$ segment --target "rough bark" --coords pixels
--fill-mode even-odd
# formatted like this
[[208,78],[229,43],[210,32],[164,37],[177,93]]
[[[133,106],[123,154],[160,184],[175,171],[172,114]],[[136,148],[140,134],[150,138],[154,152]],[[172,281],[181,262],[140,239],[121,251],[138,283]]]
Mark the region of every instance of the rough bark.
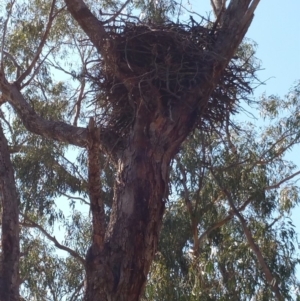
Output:
[[99,129],[95,126],[95,122],[93,118],[90,118],[88,129],[89,131],[88,159],[88,187],[90,202],[90,206],[92,214],[92,241],[95,247],[98,249],[103,245],[105,234],[105,214],[104,205],[102,197],[101,180],[100,154],[99,149],[100,140]]
[[[158,236],[161,227],[168,187],[168,166],[174,149],[170,152],[163,149],[164,141],[160,140],[157,125],[145,132],[145,126],[156,122],[150,120],[147,108],[141,108],[140,117],[132,131],[128,142],[128,146],[119,160],[118,167],[118,177],[116,182],[115,193],[111,217],[103,243],[100,247],[95,241],[89,251],[87,257],[87,289],[86,300],[116,300],[120,301],[139,300],[143,292],[150,266],[157,248]],[[172,131],[169,132],[172,140]]]
[[10,158],[9,151],[6,139],[0,125],[0,197],[2,205],[2,227],[1,250],[2,248],[0,267],[0,301],[15,301],[19,300],[19,252],[20,254],[19,245],[19,201],[15,183],[13,167]]

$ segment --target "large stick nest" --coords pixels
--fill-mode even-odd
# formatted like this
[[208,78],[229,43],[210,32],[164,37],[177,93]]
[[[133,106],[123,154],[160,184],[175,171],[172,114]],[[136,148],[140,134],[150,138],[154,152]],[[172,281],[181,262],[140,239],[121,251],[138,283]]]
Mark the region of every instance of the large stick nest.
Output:
[[[98,103],[101,107],[100,118],[101,123],[112,128],[117,132],[127,132],[134,119],[138,107],[143,101],[151,112],[158,109],[171,119],[172,110],[179,102],[183,103],[189,92],[207,76],[207,67],[210,61],[215,59],[212,49],[218,31],[209,24],[202,25],[193,21],[188,24],[180,24],[170,23],[162,25],[145,24],[129,22],[123,22],[117,26],[113,24],[107,25],[107,30],[109,37],[105,59],[101,58],[97,67],[97,71],[90,75],[98,90]],[[216,88],[212,94],[206,109],[199,119],[198,126],[224,121],[225,112],[235,112],[239,98],[245,98],[252,90],[250,84],[254,77],[254,73],[257,68],[253,66],[253,52],[247,53],[243,49],[237,57],[232,60],[224,72]]]

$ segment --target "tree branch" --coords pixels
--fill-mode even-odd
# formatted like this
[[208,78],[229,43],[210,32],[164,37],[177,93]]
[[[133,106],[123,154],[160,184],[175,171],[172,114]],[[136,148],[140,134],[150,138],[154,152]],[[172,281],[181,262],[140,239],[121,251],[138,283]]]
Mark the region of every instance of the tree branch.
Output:
[[31,63],[28,67],[19,77],[16,82],[19,86],[20,86],[22,82],[31,72],[38,60],[43,49],[51,29],[54,18],[55,18],[53,13],[54,11],[56,0],[53,0],[51,6],[49,14],[48,21],[45,31],[38,47],[34,57]]
[[75,145],[82,147],[85,147],[87,143],[87,132],[86,128],[75,127],[62,122],[56,121],[52,121],[44,119],[38,115],[36,113],[30,105],[28,104],[19,90],[16,84],[9,84],[5,78],[3,73],[0,73],[0,88],[2,92],[16,111],[18,115],[22,120],[24,125],[27,129],[33,133],[37,134],[49,139],[53,139],[59,141]]
[[72,196],[63,192],[59,191],[59,193],[69,199],[71,199],[78,200],[87,205],[90,206],[90,203],[85,200],[84,198]]
[[3,55],[5,56],[12,61],[12,62],[16,68],[17,72],[16,74],[16,78],[18,78],[21,73],[21,67],[18,63],[14,57],[14,56],[7,52],[3,50]]
[[275,184],[274,184],[270,186],[265,187],[265,190],[270,190],[275,189],[280,187],[280,185],[291,179],[300,174],[300,171],[298,171],[280,181]]
[[121,7],[118,11],[114,13],[111,17],[103,22],[103,24],[107,24],[113,21],[120,15],[122,11],[131,1],[132,0],[127,0]]
[[[73,126],[63,122],[57,121],[47,120],[39,116],[27,102],[19,90],[16,84],[11,84],[5,79],[4,74],[0,72],[0,90],[2,91],[3,95],[13,107],[22,121],[27,130],[33,133],[48,139],[50,139],[86,148],[88,140],[87,136],[88,132],[86,128]],[[122,141],[117,134],[106,129],[99,129],[99,133],[101,136],[101,141],[99,144],[99,149],[107,154],[116,162],[116,155],[119,150],[119,147]]]
[[67,252],[68,253],[76,259],[85,267],[85,259],[83,258],[76,252],[70,248],[63,245],[59,243],[55,237],[55,236],[50,235],[43,227],[28,218],[29,217],[23,216],[24,218],[28,223],[22,223],[23,226],[27,227],[31,227],[36,228],[46,236],[49,240],[53,242],[56,247]]
[[[214,34],[215,38],[215,41],[210,50],[205,51],[206,56],[204,59],[205,62],[203,72],[203,81],[190,91],[190,96],[186,99],[185,104],[200,111],[205,111],[206,109],[209,98],[212,92],[215,88],[224,70],[235,53],[246,33],[252,21],[255,5],[251,4],[251,0],[231,0],[224,13],[222,24]],[[260,0],[256,0],[255,2],[256,6]]]
[[93,244],[96,248],[96,250],[101,250],[103,247],[106,226],[105,223],[105,216],[104,205],[102,197],[102,190],[100,161],[99,146],[99,135],[97,134],[98,130],[95,126],[95,122],[93,118],[90,118],[89,127],[88,125],[89,134],[88,159],[88,187],[91,206],[92,218],[92,222],[93,226],[92,233]]
[[259,247],[255,242],[254,240],[251,232],[247,225],[246,221],[237,208],[235,207],[234,202],[229,191],[225,188],[223,186],[213,172],[212,173],[212,174],[215,180],[220,188],[224,193],[226,196],[229,204],[235,216],[239,219],[243,229],[245,235],[249,245],[251,249],[254,253],[263,271],[267,281],[275,295],[277,300],[279,301],[283,301],[284,300],[281,294],[279,289],[277,280],[272,274],[263,256]]
[[7,26],[12,13],[12,10],[15,3],[15,0],[11,2],[11,4],[10,9],[9,9],[7,18],[4,23],[2,34],[2,36],[1,56],[0,61],[1,59],[1,67],[0,65],[1,70],[0,72],[3,73],[4,71],[4,59],[3,61],[4,55],[4,51],[5,39],[7,30]]
[[80,290],[84,287],[84,281],[82,281],[75,290],[69,299],[71,301],[75,301],[79,299]]
[[[204,232],[200,235],[199,240],[199,246],[200,246],[203,240],[214,230],[221,227],[231,220],[234,216],[234,215],[233,211],[230,211],[228,215],[223,219],[217,222],[212,225]],[[237,207],[238,212],[244,211],[251,201],[251,198],[248,198],[238,209]]]
[[102,22],[97,19],[92,13],[88,7],[83,0],[65,0],[66,5],[68,10],[84,31],[90,39],[91,41],[98,51],[100,53],[105,57],[104,50],[102,49],[103,43],[107,35]]
[[75,104],[75,114],[73,124],[75,126],[77,126],[78,120],[80,116],[81,111],[81,107],[82,101],[84,98],[84,92],[86,84],[86,82],[84,78],[83,80],[80,84],[79,94],[77,100]]
[[197,229],[198,223],[194,215],[192,203],[189,197],[189,193],[187,185],[187,181],[186,172],[183,166],[178,158],[176,158],[176,161],[182,176],[182,184],[184,189],[185,201],[188,213],[189,213],[191,222],[191,228],[193,236],[194,244],[193,248],[194,254],[195,255],[199,254],[198,253],[199,247],[200,242],[198,236],[198,227]]
[[[31,75],[29,79],[23,84],[21,84],[21,80],[16,82],[18,85],[20,82],[20,86],[22,90],[25,86],[26,86],[30,84],[30,83],[35,77],[39,71],[41,66],[42,66],[44,62],[51,53],[55,48],[56,47],[52,47],[41,61],[37,67],[36,67],[34,71]],[[36,63],[31,67],[33,68]],[[29,75],[32,70],[27,74]],[[26,72],[28,69],[25,71]],[[25,80],[25,77],[24,78]]]

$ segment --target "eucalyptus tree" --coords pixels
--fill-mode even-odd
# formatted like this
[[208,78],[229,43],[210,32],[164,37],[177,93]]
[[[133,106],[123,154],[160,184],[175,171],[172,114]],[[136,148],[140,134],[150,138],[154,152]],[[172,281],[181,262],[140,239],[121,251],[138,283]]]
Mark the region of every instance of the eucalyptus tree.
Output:
[[[127,1],[123,3],[111,1],[101,3],[78,0],[28,1],[11,0],[2,3],[1,20],[2,37],[1,42],[1,66],[0,77],[1,103],[8,107],[3,115],[10,111],[18,116],[6,121],[12,148],[27,153],[16,156],[15,162],[26,163],[32,174],[17,180],[18,187],[28,188],[19,190],[24,218],[24,226],[27,221],[41,229],[30,216],[30,210],[38,210],[51,216],[51,220],[61,218],[52,214],[53,198],[68,192],[88,194],[92,218],[91,245],[84,257],[71,249],[65,247],[84,267],[86,273],[85,300],[139,300],[143,294],[150,267],[157,249],[158,240],[169,190],[170,164],[189,135],[196,128],[207,131],[226,120],[226,116],[237,109],[237,94],[252,91],[245,76],[245,61],[235,57],[238,48],[251,23],[259,0],[231,0],[226,7],[225,1],[214,1],[215,21],[191,19],[188,24],[175,23],[170,20],[169,11],[180,15],[183,7],[172,1],[162,1],[157,4]],[[63,156],[70,144],[85,150],[81,155],[85,178],[73,177],[81,173]],[[18,237],[14,236],[2,246],[2,266],[12,245],[16,245]],[[73,83],[56,80],[55,69],[73,78]],[[113,198],[112,192],[101,179],[103,174],[114,178]],[[134,14],[138,8],[144,8],[145,17],[142,21]],[[16,268],[7,282],[13,284],[18,277],[18,272]],[[32,152],[40,154],[40,158],[33,169],[30,163],[34,162]],[[18,294],[16,286],[10,285],[11,300]],[[19,132],[14,132],[10,123],[20,124]],[[6,238],[7,230],[3,219],[2,228],[2,237]],[[53,235],[47,236],[58,246],[62,248]],[[20,256],[16,251],[13,255],[16,266]],[[15,191],[14,184],[10,184],[8,190]],[[14,230],[19,226],[15,220]],[[36,204],[31,200],[34,195]],[[278,295],[277,285],[274,292]]]
[[[210,134],[206,132],[196,131],[188,139],[175,159],[171,176],[171,181],[175,191],[167,207],[160,239],[159,249],[151,269],[145,300],[293,300],[299,296],[299,282],[296,270],[299,261],[297,236],[290,215],[291,210],[299,203],[299,167],[285,158],[286,152],[299,142],[299,83],[283,100],[273,96],[260,102],[261,112],[272,123],[262,129],[250,123],[228,123],[221,131]],[[286,111],[289,115],[279,117],[279,112]]]

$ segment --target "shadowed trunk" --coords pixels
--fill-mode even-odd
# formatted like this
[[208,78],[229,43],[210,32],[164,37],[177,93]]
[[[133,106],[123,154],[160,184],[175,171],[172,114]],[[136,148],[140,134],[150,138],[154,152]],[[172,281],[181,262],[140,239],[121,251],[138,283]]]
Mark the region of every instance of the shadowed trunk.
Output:
[[[174,144],[167,147],[169,141],[175,134],[174,124],[166,121],[164,125],[160,123],[160,118],[154,119],[148,112],[146,106],[138,112],[137,120],[128,140],[128,145],[119,159],[117,179],[115,183],[115,193],[111,216],[103,244],[99,245],[94,237],[94,242],[87,255],[87,283],[86,300],[90,301],[101,300],[135,301],[139,300],[143,293],[151,263],[156,252],[165,205],[165,201],[168,195],[168,170],[171,158],[176,150]],[[99,231],[94,231],[95,236],[99,233]],[[176,132],[177,137],[181,136]],[[179,144],[180,140],[175,143]]]
[[2,206],[2,228],[1,251],[2,249],[0,267],[0,301],[15,301],[19,300],[19,207],[19,202],[15,184],[13,167],[11,162],[6,138],[3,133],[2,127],[0,125],[0,198]]

